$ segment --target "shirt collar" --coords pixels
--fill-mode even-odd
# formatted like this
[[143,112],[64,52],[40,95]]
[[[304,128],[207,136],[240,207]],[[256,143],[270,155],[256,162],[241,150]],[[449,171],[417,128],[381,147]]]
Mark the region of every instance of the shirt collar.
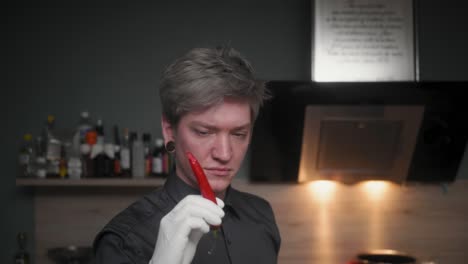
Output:
[[192,187],[186,183],[176,175],[175,170],[172,170],[172,171],[169,175],[165,183],[164,188],[166,189],[169,196],[176,204],[186,196],[192,194],[200,194],[199,190]]
[[236,199],[237,195],[237,191],[230,186],[232,185],[229,185],[226,191],[225,200],[224,198],[225,207],[225,211],[229,211],[233,213],[233,215],[239,218],[239,215],[237,211],[236,213],[236,201],[239,199]]

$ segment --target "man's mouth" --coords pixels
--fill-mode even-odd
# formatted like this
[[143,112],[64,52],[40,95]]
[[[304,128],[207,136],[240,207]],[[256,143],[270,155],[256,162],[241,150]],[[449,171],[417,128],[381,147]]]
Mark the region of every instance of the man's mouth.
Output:
[[211,168],[206,168],[205,171],[208,174],[219,177],[225,177],[230,175],[232,170],[230,168],[220,167],[209,167]]

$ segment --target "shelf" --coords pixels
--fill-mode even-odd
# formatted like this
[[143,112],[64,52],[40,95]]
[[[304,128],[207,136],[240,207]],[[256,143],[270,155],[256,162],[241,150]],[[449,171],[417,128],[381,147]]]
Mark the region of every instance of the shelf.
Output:
[[87,178],[85,179],[16,179],[16,186],[31,187],[53,187],[57,186],[84,187],[155,187],[160,186],[164,184],[165,180],[164,178],[146,178],[140,179],[130,178],[120,179],[116,178],[112,179],[106,178]]

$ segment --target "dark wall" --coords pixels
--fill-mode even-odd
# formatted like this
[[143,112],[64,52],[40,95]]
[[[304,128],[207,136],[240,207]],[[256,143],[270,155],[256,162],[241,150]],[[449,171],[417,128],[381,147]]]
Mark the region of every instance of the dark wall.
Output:
[[[306,0],[288,1],[283,0],[233,1],[222,2],[210,0],[195,1],[150,1],[131,4],[126,1],[98,4],[85,1],[73,1],[73,5],[68,3],[24,2],[4,9],[6,20],[5,25],[4,72],[6,76],[2,91],[2,107],[6,107],[7,121],[2,130],[2,150],[1,155],[3,175],[0,179],[2,208],[4,213],[0,262],[9,263],[16,247],[15,236],[18,231],[26,230],[33,242],[33,207],[32,196],[28,190],[18,189],[14,183],[16,172],[16,156],[22,135],[27,132],[38,134],[47,114],[56,114],[58,127],[69,128],[76,124],[80,111],[89,110],[93,118],[102,117],[106,127],[115,124],[141,132],[146,131],[160,136],[159,117],[160,113],[157,95],[157,85],[162,71],[167,64],[190,48],[198,46],[213,46],[227,42],[243,53],[253,64],[260,78],[278,80],[308,80],[310,76],[310,16],[311,2]],[[468,53],[465,49],[468,43],[464,28],[468,19],[463,12],[466,8],[467,3],[451,0],[442,2],[433,0],[421,2],[418,9],[420,60],[420,75],[422,80],[467,80],[465,63],[468,59]],[[247,177],[245,168],[240,177]]]
[[468,57],[468,52],[466,49],[468,42],[468,37],[465,33],[468,22],[468,18],[465,11],[468,10],[468,5],[467,1],[450,0],[439,2],[432,0],[415,0],[419,3],[417,4],[418,38],[420,79],[424,81],[445,81],[449,80],[454,81],[468,80],[468,73],[466,69],[466,65]]

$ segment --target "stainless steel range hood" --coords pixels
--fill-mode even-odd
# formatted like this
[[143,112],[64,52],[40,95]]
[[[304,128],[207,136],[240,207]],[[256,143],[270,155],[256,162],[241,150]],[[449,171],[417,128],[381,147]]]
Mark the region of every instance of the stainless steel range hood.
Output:
[[346,182],[352,182],[370,179],[388,180],[398,182],[407,181],[430,182],[451,182],[455,180],[468,140],[468,129],[466,100],[462,93],[468,88],[467,82],[391,82],[319,83],[307,81],[272,81],[267,84],[274,98],[267,101],[256,121],[249,156],[249,176],[251,181],[286,182],[299,182],[317,179],[329,179]]
[[385,106],[369,105],[308,105],[305,110],[305,115],[298,182],[313,180],[334,180],[349,183],[365,180],[385,180],[397,182],[402,182],[406,179],[421,122],[424,114],[424,106],[401,106],[389,105]]

